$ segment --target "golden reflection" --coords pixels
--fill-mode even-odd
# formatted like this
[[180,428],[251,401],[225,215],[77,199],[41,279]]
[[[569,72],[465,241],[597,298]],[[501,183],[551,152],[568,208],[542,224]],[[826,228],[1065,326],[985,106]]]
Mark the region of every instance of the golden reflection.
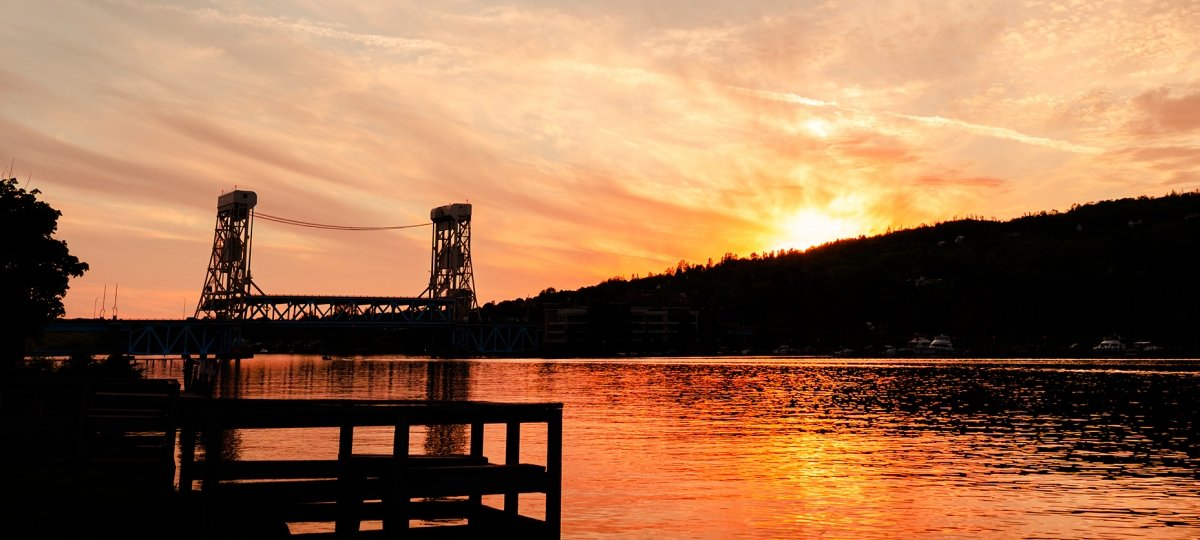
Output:
[[[451,401],[470,399],[469,376],[469,363],[453,361],[445,362],[431,361],[427,363],[426,396],[428,400]],[[468,437],[465,425],[435,425],[427,427],[424,449],[426,454],[437,455],[464,454],[467,450]]]
[[753,480],[747,492],[760,505],[775,507],[772,511],[758,513],[754,528],[773,530],[800,530],[815,534],[838,530],[912,531],[925,529],[934,530],[941,524],[925,522],[927,517],[903,510],[920,508],[919,494],[931,487],[932,480],[988,474],[978,462],[947,459],[950,444],[935,436],[925,436],[903,441],[874,434],[872,428],[847,429],[846,421],[832,418],[809,417],[795,421],[781,421],[773,425],[761,425],[756,428],[764,439],[757,444],[743,445],[736,466],[741,477]]

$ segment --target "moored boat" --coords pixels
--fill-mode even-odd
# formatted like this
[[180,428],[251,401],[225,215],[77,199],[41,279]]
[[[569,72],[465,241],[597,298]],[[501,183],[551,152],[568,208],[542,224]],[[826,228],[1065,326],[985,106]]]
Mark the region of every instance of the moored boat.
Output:
[[1127,344],[1120,336],[1109,336],[1104,338],[1101,342],[1092,349],[1095,354],[1105,356],[1132,354],[1135,350]]
[[919,335],[915,336],[907,342],[906,346],[895,351],[898,354],[912,354],[918,356],[944,356],[954,354],[954,349],[952,341],[950,337],[944,334],[938,334],[932,340]]
[[929,343],[928,348],[935,354],[951,354],[955,351],[952,342],[949,336],[943,335],[936,335]]

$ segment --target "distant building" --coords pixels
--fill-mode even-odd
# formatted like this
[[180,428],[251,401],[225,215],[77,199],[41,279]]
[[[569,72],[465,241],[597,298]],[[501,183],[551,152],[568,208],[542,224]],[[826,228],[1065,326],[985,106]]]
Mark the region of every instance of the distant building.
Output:
[[698,342],[700,318],[698,310],[680,307],[664,308],[635,307],[630,309],[629,333],[631,342],[635,347],[656,350],[662,347],[672,348],[681,346],[686,347]]
[[557,345],[585,341],[588,334],[589,316],[589,308],[571,307],[573,308],[546,308],[545,312],[544,333],[544,343]]
[[588,355],[599,354],[675,352],[694,349],[700,341],[700,311],[683,307],[633,307],[616,303],[587,307],[546,307],[544,314],[544,344],[550,354],[571,354]]

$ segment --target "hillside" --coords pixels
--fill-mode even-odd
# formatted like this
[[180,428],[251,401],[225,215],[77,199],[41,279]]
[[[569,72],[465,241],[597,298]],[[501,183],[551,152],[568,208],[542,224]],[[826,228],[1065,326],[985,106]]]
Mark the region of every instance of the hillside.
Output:
[[1200,192],[1153,198],[1122,199],[1076,206],[1065,212],[1042,212],[1007,221],[957,220],[869,237],[841,240],[810,249],[738,258],[728,255],[717,263],[698,265],[683,262],[662,274],[629,280],[617,278],[575,291],[545,291],[536,297],[489,304],[482,309],[483,320],[544,324],[547,329],[547,350],[559,354],[770,352],[782,347],[800,353],[824,354],[845,349],[875,355],[889,346],[900,346],[916,334],[952,336],[957,350],[980,355],[1053,355],[1088,350],[1109,334],[1159,344],[1174,354],[1194,354],[1200,347],[1200,287],[1196,263],[1200,245]]

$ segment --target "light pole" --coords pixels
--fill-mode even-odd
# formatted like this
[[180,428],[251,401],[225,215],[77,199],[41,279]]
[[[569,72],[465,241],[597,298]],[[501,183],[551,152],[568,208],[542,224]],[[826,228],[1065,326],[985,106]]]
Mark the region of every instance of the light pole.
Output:
[[97,305],[99,301],[99,297],[96,297],[95,299],[94,297],[93,315],[92,319],[96,318],[96,313]]
[[181,317],[182,319],[186,319],[186,314],[187,302],[186,297],[181,297],[182,305],[181,313]]

